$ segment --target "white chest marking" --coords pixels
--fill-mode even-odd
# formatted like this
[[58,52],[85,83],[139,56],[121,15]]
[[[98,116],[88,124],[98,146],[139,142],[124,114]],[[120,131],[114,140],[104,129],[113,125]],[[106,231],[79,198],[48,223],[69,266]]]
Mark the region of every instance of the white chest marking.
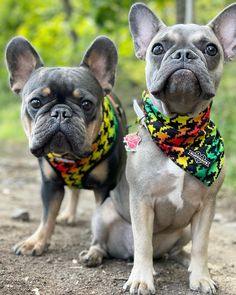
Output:
[[174,188],[167,196],[168,200],[175,206],[176,206],[177,210],[179,210],[183,208],[184,202],[182,196],[184,180],[184,177],[186,172],[179,167],[175,164],[169,159],[167,168],[169,173],[171,174],[173,183],[171,183],[171,186],[175,187]]

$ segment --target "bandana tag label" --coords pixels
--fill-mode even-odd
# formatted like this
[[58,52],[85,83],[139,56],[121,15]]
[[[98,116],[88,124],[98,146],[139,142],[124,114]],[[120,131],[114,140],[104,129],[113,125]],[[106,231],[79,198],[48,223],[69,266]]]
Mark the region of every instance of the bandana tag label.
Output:
[[200,163],[207,167],[211,166],[210,165],[210,163],[207,159],[206,156],[199,151],[196,151],[196,152],[192,150],[189,150],[188,154],[193,158],[194,158],[195,162],[198,164]]

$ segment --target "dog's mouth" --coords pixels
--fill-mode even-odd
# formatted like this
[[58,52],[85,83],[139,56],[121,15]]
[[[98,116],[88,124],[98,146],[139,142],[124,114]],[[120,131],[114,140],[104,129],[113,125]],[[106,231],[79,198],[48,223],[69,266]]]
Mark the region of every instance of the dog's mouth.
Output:
[[45,144],[39,147],[37,146],[31,148],[31,152],[37,157],[41,157],[46,155],[51,152],[59,154],[63,154],[72,153],[72,147],[67,137],[63,132],[59,131],[60,132],[57,132],[53,135],[51,137]]
[[33,147],[30,149],[33,155],[37,157],[43,157],[47,155],[49,153],[54,153],[62,156],[66,155],[68,157],[66,158],[74,159],[78,159],[86,156],[91,153],[91,150],[82,148],[82,142],[80,147],[78,143],[76,144],[66,135],[61,131],[60,131],[56,133],[55,133],[47,142],[42,145]]
[[72,151],[72,147],[67,137],[64,133],[60,131],[54,135],[49,143],[46,148],[48,149],[48,152],[52,152],[60,154],[63,154],[68,153]]
[[183,67],[181,68],[175,68],[169,72],[162,71],[158,77],[156,83],[153,83],[152,87],[150,92],[156,97],[163,98],[174,95],[177,97],[187,97],[196,99],[210,100],[215,94],[215,88],[212,82],[207,74],[204,70],[200,71],[197,66],[192,69],[192,67]]
[[37,157],[43,157],[50,153],[55,153],[61,155],[70,154],[72,158],[81,158],[91,153],[91,144],[87,135],[86,127],[84,123],[80,118],[76,117],[72,120],[66,123],[62,124],[58,124],[52,117],[46,116],[40,116],[35,122],[30,138],[29,145],[31,153]]
[[196,75],[191,70],[185,69],[180,69],[171,74],[170,76],[167,80],[165,85],[164,87],[164,91],[166,96],[168,95],[178,97],[184,97],[188,96],[189,98],[194,97],[200,97],[201,95],[201,88],[200,83]]
[[149,89],[149,92],[156,98],[160,100],[164,103],[164,109],[165,113],[169,116],[180,115],[184,115],[193,116],[201,111],[206,108],[209,103],[211,98],[215,95],[215,88],[206,70],[200,70],[197,66],[193,68],[193,66],[189,65],[185,67],[174,66],[173,64],[170,64],[166,71],[161,68],[159,75],[155,81],[152,85],[153,89]]

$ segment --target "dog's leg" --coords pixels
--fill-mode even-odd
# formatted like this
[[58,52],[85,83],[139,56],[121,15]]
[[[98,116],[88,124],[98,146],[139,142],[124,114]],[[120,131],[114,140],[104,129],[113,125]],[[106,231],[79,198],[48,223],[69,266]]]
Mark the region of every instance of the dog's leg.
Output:
[[110,256],[121,259],[127,259],[133,256],[133,238],[132,233],[131,224],[121,217],[117,210],[111,196],[105,200],[101,206],[97,207],[93,214],[92,221],[92,231],[93,239],[89,250],[85,250],[80,253],[80,259],[82,263],[89,267],[93,266],[97,266],[101,264],[104,257]]
[[93,214],[92,221],[92,241],[88,250],[83,250],[79,255],[80,260],[85,266],[90,267],[95,267],[101,265],[104,257],[107,257],[106,246],[107,242],[108,230],[109,227],[103,221],[103,219],[101,215],[102,208],[98,207],[99,208],[96,208]]
[[43,214],[41,222],[38,228],[33,235],[24,241],[21,242],[14,246],[13,251],[18,255],[22,254],[25,255],[30,255],[37,256],[42,254],[48,248],[51,236],[54,230],[56,218],[58,214],[64,195],[64,185],[53,181],[43,181],[42,186],[42,194],[43,210]]
[[[81,262],[86,266],[89,267],[94,267],[99,266],[102,262],[104,257],[107,257],[106,247],[107,245],[107,240],[109,233],[109,227],[103,219],[104,219],[102,215],[103,208],[99,207],[98,207],[93,214],[92,221],[92,236],[93,236],[91,244],[88,250],[84,250],[80,253],[79,257]],[[101,206],[104,207],[104,204]]]
[[129,289],[131,294],[138,294],[142,295],[147,294],[155,294],[155,290],[153,276],[153,247],[152,243],[153,237],[153,233],[154,211],[151,205],[145,201],[141,201],[147,198],[146,197],[140,198],[138,202],[132,202],[132,194],[130,194],[131,200],[131,206],[130,210],[131,214],[132,227],[134,240],[134,263],[132,271],[128,280],[125,284],[123,288],[125,290]]
[[104,221],[103,212],[108,210],[105,208],[107,207],[111,210],[108,212],[109,220],[110,221],[112,213],[114,210],[112,203],[107,201],[100,207],[104,194],[99,190],[95,190],[95,199],[97,208],[95,210],[93,214],[92,221],[92,232],[93,236],[91,244],[89,250],[85,250],[81,252],[79,256],[82,263],[83,263],[88,267],[94,267],[99,265],[102,263],[103,257],[107,256],[105,248],[107,243],[107,237],[109,234],[109,228],[107,225],[108,221]]
[[56,220],[58,224],[66,224],[71,225],[75,224],[76,220],[76,213],[80,190],[74,188],[70,188],[69,198],[66,205],[65,209],[59,214]]
[[191,238],[190,226],[188,226],[188,227],[184,229],[180,239],[177,242],[168,254],[169,254],[170,259],[172,259],[182,265],[188,268],[190,264],[190,257],[189,253],[185,252],[186,251],[182,248],[190,242]]
[[212,199],[207,199],[204,203],[200,211],[196,213],[192,220],[191,224],[192,228],[192,239],[191,262],[189,267],[190,275],[190,288],[193,290],[198,290],[207,293],[212,294],[216,294],[216,284],[211,278],[209,272],[207,263],[208,257],[208,245],[209,233],[214,214],[215,202],[215,197],[210,198]]

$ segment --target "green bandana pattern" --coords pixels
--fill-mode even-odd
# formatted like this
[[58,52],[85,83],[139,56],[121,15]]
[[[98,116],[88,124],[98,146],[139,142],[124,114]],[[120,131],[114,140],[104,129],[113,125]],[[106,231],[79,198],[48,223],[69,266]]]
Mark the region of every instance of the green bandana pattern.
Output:
[[210,119],[210,106],[194,118],[183,115],[179,115],[173,118],[169,118],[158,111],[151,101],[148,93],[144,92],[143,99],[146,126],[153,140],[164,153],[181,168],[197,178],[207,186],[211,186],[217,178],[223,166],[224,160],[224,145],[223,140],[218,131],[214,123]]

